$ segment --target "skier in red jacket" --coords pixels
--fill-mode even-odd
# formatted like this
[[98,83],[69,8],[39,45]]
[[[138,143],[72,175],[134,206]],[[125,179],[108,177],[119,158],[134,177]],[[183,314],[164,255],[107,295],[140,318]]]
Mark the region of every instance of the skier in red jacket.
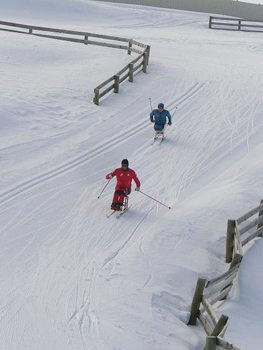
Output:
[[130,169],[129,167],[129,163],[127,159],[123,159],[121,163],[121,168],[118,168],[106,175],[106,179],[110,179],[116,175],[117,181],[115,188],[115,191],[111,207],[112,210],[120,211],[122,209],[125,196],[127,198],[131,191],[131,183],[133,179],[136,184],[136,186],[135,190],[138,191],[140,190],[140,182],[134,170]]

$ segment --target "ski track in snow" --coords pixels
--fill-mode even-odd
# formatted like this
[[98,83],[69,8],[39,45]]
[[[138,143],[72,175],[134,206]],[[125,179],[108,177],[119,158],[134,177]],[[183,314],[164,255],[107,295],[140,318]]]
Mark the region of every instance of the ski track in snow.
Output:
[[[69,162],[47,172],[41,174],[20,184],[15,186],[4,192],[0,194],[0,205],[11,199],[15,196],[20,194],[27,190],[31,189],[35,186],[39,185],[46,181],[50,180],[57,176],[64,175],[68,171],[74,170],[77,167],[87,163],[93,160],[96,156],[101,155],[107,151],[112,150],[123,143],[127,141],[128,139],[133,138],[138,135],[138,130],[141,129],[141,134],[144,130],[143,127],[146,127],[149,123],[149,119],[143,119],[143,121],[139,123],[136,123],[126,131],[126,133],[119,132],[113,137],[109,139],[95,147],[91,148],[89,151],[78,157],[69,161]],[[172,110],[180,103],[181,104],[188,99],[196,95],[201,87],[199,84],[195,84],[191,89],[177,100],[170,102],[168,107]],[[122,113],[123,111],[119,112]]]
[[[41,300],[41,296],[37,297],[41,315],[48,312],[51,307],[66,314],[67,324],[60,324],[60,315],[53,322],[54,333],[51,340],[59,346],[63,343],[62,339],[54,340],[55,334],[60,334],[61,326],[65,333],[68,345],[73,344],[80,349],[93,348],[104,350],[107,342],[104,334],[100,330],[101,322],[105,322],[104,317],[100,312],[100,300],[105,281],[114,281],[115,270],[128,252],[137,243],[143,257],[144,253],[141,243],[143,229],[139,229],[151,212],[157,218],[160,214],[157,204],[139,214],[145,203],[143,197],[135,217],[131,210],[120,220],[109,220],[109,227],[115,227],[115,235],[111,236],[111,229],[105,234],[101,217],[104,211],[97,209],[91,212],[86,217],[87,199],[88,194],[86,189],[79,197],[74,206],[61,223],[57,222],[55,230],[50,232],[49,237],[45,241],[45,245],[49,250],[43,250],[38,258],[37,271],[28,271],[27,276],[23,276],[27,283],[23,291],[23,301],[18,299],[14,300],[16,312],[12,315],[3,314],[2,320],[8,319],[5,327],[10,323],[19,327],[19,333],[22,339],[24,334],[30,325],[20,319],[18,325],[15,320],[20,318],[19,314],[28,304],[30,297],[37,288],[35,276],[39,275],[49,291],[49,301]],[[162,154],[162,160],[166,165],[166,170],[164,176],[167,184],[153,193],[153,197],[160,198],[162,193],[168,193],[171,189],[168,178],[173,175],[176,186],[176,197],[188,190],[199,171],[209,170],[212,165],[209,161],[205,169],[205,164],[211,155],[215,153],[220,146],[226,145],[224,155],[233,150],[234,145],[234,136],[243,124],[242,120],[236,119],[231,120],[225,110],[226,118],[225,128],[230,132],[225,134],[221,126],[215,127],[215,120],[211,121],[210,108],[203,101],[209,97],[209,85],[196,83],[186,92],[181,96],[171,101],[167,107],[171,111],[178,106],[174,119],[174,128],[167,130],[167,138],[162,146],[156,149],[157,154]],[[138,134],[138,128],[141,128],[140,134],[144,137],[144,129],[150,121],[144,119],[127,129],[125,136],[119,133],[108,139],[82,155],[48,172],[44,173],[13,188],[1,195],[1,205],[5,204],[20,194],[35,187],[75,169],[113,149],[120,144],[134,139]],[[2,228],[3,237],[16,228],[27,222],[28,218],[61,194],[69,186],[61,186],[50,196],[47,189],[48,198],[27,215],[18,220],[24,208],[18,211],[15,217]],[[181,147],[175,148],[172,153],[169,148],[182,144],[188,137],[193,145],[201,139],[218,139],[218,134],[222,134],[220,142],[208,144],[202,164],[196,153],[196,160],[191,147],[183,149],[185,156],[180,157]],[[238,143],[244,142],[244,138],[249,140],[249,133],[254,132],[262,127],[261,122],[249,130],[249,125],[253,124],[254,114],[259,108],[262,98],[257,107],[251,108],[249,120],[244,121],[245,131]],[[39,231],[35,231],[33,235],[29,232],[30,241],[9,260],[10,267],[21,256],[30,250],[30,246],[34,244],[34,239],[41,231],[43,227],[39,227]],[[199,122],[194,121],[196,98],[203,106],[198,112],[203,114],[203,123],[207,126],[203,130]],[[99,226],[103,227],[101,235],[97,236],[95,242],[93,236],[85,235],[84,232],[92,232],[94,225]],[[144,142],[137,151],[142,158],[153,149]],[[142,288],[146,288],[152,279],[151,269],[146,257],[146,263],[149,269],[148,277],[143,283]],[[56,283],[56,266],[61,266],[65,276],[60,276],[59,284]],[[183,115],[186,128],[180,128],[182,111],[187,105],[187,114]],[[182,233],[173,248],[177,250],[186,233]],[[219,86],[219,94],[228,93],[223,86]],[[147,186],[154,188],[155,180],[151,178]],[[173,161],[178,163],[178,172],[174,173]],[[63,230],[71,234],[61,239]],[[156,296],[154,303],[157,308],[160,301]],[[118,226],[123,226],[121,231],[116,234]],[[11,301],[5,306],[10,310]],[[56,252],[58,246],[63,247]],[[88,256],[88,262],[83,256]],[[42,344],[43,348],[49,344]],[[11,291],[16,293],[17,288]],[[14,338],[14,333],[9,335]],[[176,132],[179,127],[180,133]],[[223,156],[220,152],[219,158]],[[218,158],[214,157],[216,163]]]
[[[209,76],[196,70],[180,75],[179,59],[175,64],[175,74],[167,78],[168,67],[162,74],[163,66],[157,64],[164,53],[160,50],[152,54],[149,80],[156,89],[152,89],[154,107],[159,100],[167,100],[166,107],[174,116],[172,126],[166,129],[167,136],[162,145],[148,145],[153,132],[145,106],[137,115],[139,107],[144,105],[149,88],[143,81],[148,77],[138,77],[142,84],[139,96],[129,84],[122,84],[122,97],[129,95],[129,102],[121,103],[116,113],[94,121],[92,132],[99,130],[103,136],[95,134],[86,142],[80,155],[71,157],[68,161],[58,158],[58,165],[47,171],[42,171],[35,175],[26,174],[23,179],[0,193],[0,211],[4,219],[0,231],[2,251],[0,259],[0,270],[4,275],[0,290],[0,343],[11,349],[32,350],[56,349],[88,350],[122,349],[126,350],[143,349],[171,349],[175,346],[169,339],[180,322],[185,323],[189,306],[184,297],[152,285],[159,272],[147,243],[164,236],[162,244],[172,245],[174,255],[180,251],[180,245],[195,234],[191,226],[179,232],[173,227],[167,230],[160,228],[159,222],[166,223],[166,212],[174,212],[175,219],[178,200],[187,199],[220,175],[214,169],[240,149],[243,156],[260,143],[258,138],[251,144],[251,137],[262,133],[263,125],[261,114],[263,103],[261,78],[233,62],[220,69],[214,62]],[[103,195],[103,200],[97,201],[97,188],[103,183],[99,179],[113,161],[120,158],[127,150],[142,182],[142,190],[172,207],[171,211],[166,209],[138,193],[131,195],[132,208],[119,219],[104,217],[114,191],[112,182]],[[61,131],[70,125],[65,121],[54,138],[73,136],[79,129]],[[125,335],[126,344],[130,344],[128,349],[118,343],[117,334]],[[108,101],[120,102],[121,97],[110,96],[101,102],[107,106]],[[133,260],[138,260],[137,278],[133,279]],[[192,39],[178,36],[176,45]],[[32,145],[49,140],[44,137],[31,141]],[[161,179],[156,177],[156,169],[163,166],[162,174]],[[156,321],[164,327],[163,332],[155,329]],[[133,113],[137,114],[132,123],[121,116],[133,117]],[[64,114],[54,105],[54,115]],[[181,349],[194,349],[190,342]],[[187,330],[181,337],[185,340],[191,331]],[[138,308],[142,315],[143,322],[139,322]],[[155,44],[161,44],[162,40],[157,36]],[[23,150],[24,142],[15,145]],[[91,163],[94,167],[94,172],[88,170]],[[197,24],[188,20],[188,26]],[[119,121],[116,126],[110,119]],[[86,117],[96,112],[94,108]],[[8,146],[1,151],[11,151]],[[258,46],[252,46],[250,50],[256,50]],[[233,82],[225,78],[232,76]],[[183,18],[182,27],[187,25]],[[226,170],[232,165],[229,161]],[[172,41],[167,39],[167,45]]]

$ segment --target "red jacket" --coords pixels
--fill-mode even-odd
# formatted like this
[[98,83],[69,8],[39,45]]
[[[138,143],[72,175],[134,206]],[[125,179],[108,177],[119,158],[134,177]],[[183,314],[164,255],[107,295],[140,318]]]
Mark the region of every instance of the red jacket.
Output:
[[122,168],[117,168],[119,169],[116,169],[112,172],[106,175],[106,179],[110,179],[110,174],[112,177],[116,176],[117,180],[116,186],[115,189],[121,189],[125,188],[126,189],[130,189],[132,180],[134,180],[136,184],[137,187],[140,187],[140,182],[136,175],[135,171],[129,168],[127,168],[129,169],[124,171]]

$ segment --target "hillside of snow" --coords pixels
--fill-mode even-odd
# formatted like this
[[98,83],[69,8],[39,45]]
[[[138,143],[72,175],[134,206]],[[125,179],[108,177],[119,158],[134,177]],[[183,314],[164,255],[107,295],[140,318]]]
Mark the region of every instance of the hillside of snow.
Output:
[[[0,69],[2,80],[0,87],[0,158],[1,162],[0,219],[0,349],[21,350],[153,350],[200,350],[204,347],[205,333],[201,327],[186,326],[197,278],[212,279],[229,268],[225,261],[225,235],[228,219],[236,219],[259,204],[262,197],[263,155],[263,96],[262,35],[258,33],[245,33],[209,30],[207,14],[97,2],[88,0],[26,1],[11,0],[7,4],[1,0],[1,21],[5,21],[134,38],[152,47],[147,74],[141,73],[135,76],[133,83],[125,82],[120,85],[120,93],[105,96],[98,107],[92,103],[94,88],[119,70],[133,58],[124,51],[0,31],[1,48]],[[218,315],[225,314],[231,319],[225,336],[228,341],[245,350],[261,350],[262,274],[260,267],[263,244],[259,239],[247,250],[237,279],[227,300],[216,308]],[[130,198],[131,209],[119,219],[107,218],[115,186],[115,179],[111,180],[99,200],[98,195],[106,184],[105,175],[119,166],[122,158],[127,158],[140,179],[142,192],[173,208],[168,209],[133,189]],[[173,125],[166,128],[166,138],[161,146],[149,144],[154,134],[148,113],[162,101],[173,116]]]

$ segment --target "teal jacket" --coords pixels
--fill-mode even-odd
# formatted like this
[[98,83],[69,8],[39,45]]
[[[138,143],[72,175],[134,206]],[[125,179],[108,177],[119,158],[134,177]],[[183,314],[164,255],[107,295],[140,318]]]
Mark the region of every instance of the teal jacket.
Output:
[[157,130],[162,130],[167,122],[168,119],[168,124],[171,125],[172,123],[172,119],[170,114],[168,110],[163,109],[161,113],[158,109],[154,109],[150,114],[150,121],[155,123],[154,129]]

